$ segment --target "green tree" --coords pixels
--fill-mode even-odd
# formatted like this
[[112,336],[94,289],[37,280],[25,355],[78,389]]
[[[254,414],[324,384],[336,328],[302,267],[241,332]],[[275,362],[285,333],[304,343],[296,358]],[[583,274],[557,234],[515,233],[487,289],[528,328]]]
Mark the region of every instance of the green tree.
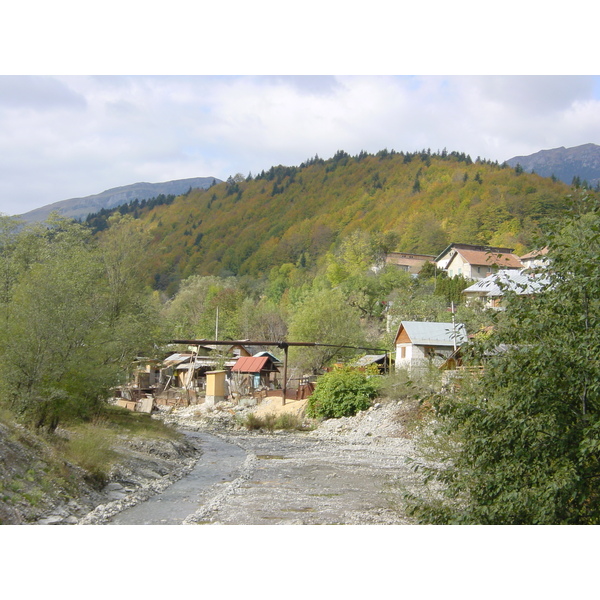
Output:
[[239,281],[236,277],[198,276],[192,276],[182,282],[179,292],[164,308],[164,316],[167,321],[174,336],[181,338],[194,338],[213,339],[216,335],[220,339],[239,339],[241,333],[239,312],[245,297],[244,293],[240,288]]
[[390,295],[390,302],[388,310],[388,314],[396,327],[402,320],[413,321],[451,321],[451,316],[447,310],[448,304],[442,296],[435,294],[435,284],[434,280],[413,279],[408,276],[406,284],[394,290]]
[[290,361],[293,365],[315,374],[334,360],[340,360],[356,354],[356,350],[342,346],[359,346],[364,345],[364,337],[361,326],[359,310],[349,305],[339,289],[329,290],[325,289],[313,292],[305,298],[303,302],[294,308],[289,328],[289,341],[300,342],[312,342],[332,345],[309,348],[302,347],[298,348],[292,347],[290,351]]
[[365,274],[374,266],[382,263],[384,246],[394,239],[393,236],[383,238],[358,230],[343,239],[336,251],[327,255],[327,276],[332,286],[338,285],[350,277]]
[[18,238],[17,234],[19,225],[18,220],[0,215],[0,310],[6,307],[11,297],[13,287],[17,280],[19,271],[18,260],[17,242]]
[[98,244],[99,255],[106,285],[108,308],[111,319],[117,320],[124,314],[133,312],[132,307],[138,308],[135,303],[140,299],[140,294],[144,289],[144,279],[151,263],[157,252],[152,248],[152,239],[139,222],[129,215],[123,217],[118,213],[108,218],[110,228],[100,236]]
[[246,297],[240,306],[239,315],[241,338],[259,341],[281,341],[287,339],[287,322],[285,312],[277,305],[267,300],[262,300],[257,303],[251,297]]
[[448,500],[440,506],[421,504],[416,510],[424,521],[438,523],[517,524],[596,524],[600,522],[600,330],[600,203],[585,197],[548,235],[549,256],[552,262],[548,287],[531,299],[507,293],[507,309],[498,318],[494,333],[472,347],[471,360],[483,362],[485,369],[481,378],[464,387],[458,396],[441,396],[435,404],[448,433],[459,434],[461,448],[448,468],[435,474],[446,483]]
[[0,387],[3,399],[27,421],[41,427],[55,428],[62,419],[90,416],[118,379],[124,368],[142,348],[142,344],[151,345],[151,332],[157,319],[146,310],[147,320],[140,319],[140,309],[148,307],[139,302],[132,304],[127,314],[124,310],[116,319],[101,251],[94,245],[88,228],[71,221],[53,216],[44,225],[25,229],[18,234],[17,246],[31,253],[30,259],[21,264],[9,298],[3,307],[4,322],[0,332]]

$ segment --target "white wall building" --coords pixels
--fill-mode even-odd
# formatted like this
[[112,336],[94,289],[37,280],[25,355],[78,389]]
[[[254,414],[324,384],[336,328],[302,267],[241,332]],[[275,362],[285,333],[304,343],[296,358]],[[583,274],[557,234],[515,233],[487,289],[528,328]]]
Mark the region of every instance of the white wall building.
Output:
[[432,364],[439,366],[449,357],[451,353],[468,339],[464,324],[460,323],[401,321],[395,340],[396,353],[395,368],[405,368],[424,367]]

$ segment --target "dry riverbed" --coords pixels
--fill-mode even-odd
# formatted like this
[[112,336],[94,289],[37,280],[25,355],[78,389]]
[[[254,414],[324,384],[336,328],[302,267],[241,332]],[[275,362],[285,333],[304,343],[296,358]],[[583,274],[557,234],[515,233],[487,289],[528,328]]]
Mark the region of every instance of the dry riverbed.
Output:
[[[213,410],[200,405],[163,412],[155,416],[188,434],[183,440],[149,439],[124,439],[118,450],[120,457],[109,475],[109,480],[102,490],[82,484],[79,494],[61,502],[60,495],[49,495],[37,504],[0,505],[0,520],[5,524],[223,524],[407,524],[413,522],[405,509],[405,492],[421,492],[426,489],[412,467],[421,454],[417,442],[423,435],[419,411],[414,403],[398,401],[381,402],[353,417],[312,422],[313,429],[305,431],[248,431],[242,422],[250,412],[258,417],[285,412],[303,416],[305,401],[288,401],[284,407],[280,398],[271,398],[251,408],[221,402]],[[10,445],[7,433],[0,440],[4,440],[3,455],[12,456],[11,467],[25,469],[39,459],[40,453],[28,455],[24,446]]]
[[[222,404],[218,410],[206,410],[200,405],[173,411],[162,416],[164,420],[184,430],[202,432],[209,450],[209,437],[216,437],[231,449],[244,450],[235,466],[228,466],[222,477],[200,491],[191,483],[187,491],[185,472],[175,487],[181,488],[189,513],[174,520],[156,512],[155,520],[150,520],[153,508],[136,509],[126,510],[121,517],[115,515],[162,491],[141,489],[98,507],[78,522],[82,524],[121,523],[208,524],[408,524],[413,522],[404,509],[404,493],[422,488],[422,483],[413,470],[411,460],[417,456],[414,419],[409,430],[406,425],[407,414],[415,409],[400,402],[379,403],[354,417],[327,420],[311,431],[248,432],[239,422],[250,411],[260,414],[283,412],[303,413],[304,403],[289,401],[284,408],[280,399],[270,399],[258,407],[243,410],[237,407]],[[218,464],[220,459],[216,456],[209,462]],[[196,442],[202,450],[203,442],[197,438]],[[191,471],[187,463],[183,470]]]

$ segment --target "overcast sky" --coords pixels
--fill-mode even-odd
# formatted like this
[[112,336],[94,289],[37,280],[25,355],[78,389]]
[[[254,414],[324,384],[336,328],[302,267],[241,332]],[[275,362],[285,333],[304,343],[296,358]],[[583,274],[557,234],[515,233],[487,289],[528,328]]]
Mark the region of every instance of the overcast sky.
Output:
[[304,0],[301,10],[270,0],[242,3],[225,0],[195,12],[186,0],[171,0],[168,6],[132,0],[105,0],[100,11],[70,0],[30,1],[6,6],[5,27],[0,38],[0,214],[20,214],[51,203],[141,181],[156,182],[203,176],[225,179],[230,175],[256,173],[276,165],[297,165],[316,154],[327,159],[340,149],[352,154],[380,151],[455,150],[499,162],[545,149],[600,142],[600,79],[586,74],[596,72],[595,20],[580,17],[583,0],[571,0],[570,10],[557,16],[518,0],[505,0],[501,10],[472,0],[404,4],[375,0],[360,9],[336,0]]
[[98,193],[114,187],[142,181],[155,182],[202,176],[224,179],[239,172],[255,174],[274,165],[297,165],[316,154],[328,159],[340,148],[353,155],[363,150],[373,153],[385,148],[398,151],[433,150],[455,150],[501,162],[512,157],[561,146],[569,147],[591,142],[600,143],[600,78],[583,76],[103,76],[1,76],[0,81],[0,213],[18,214],[56,201]]

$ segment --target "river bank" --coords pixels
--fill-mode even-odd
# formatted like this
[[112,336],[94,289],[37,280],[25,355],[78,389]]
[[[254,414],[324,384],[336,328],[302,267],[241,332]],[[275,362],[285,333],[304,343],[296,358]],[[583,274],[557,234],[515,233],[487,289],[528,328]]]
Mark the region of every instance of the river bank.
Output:
[[[215,474],[215,480],[199,489],[196,475],[186,475],[170,488],[171,492],[157,495],[140,508],[130,508],[144,499],[141,493],[98,507],[79,522],[83,524],[227,524],[238,525],[277,524],[409,524],[414,522],[404,508],[404,494],[420,489],[422,482],[413,469],[411,460],[418,455],[414,441],[415,431],[407,428],[405,416],[411,408],[400,402],[379,403],[353,417],[324,421],[310,431],[248,431],[241,424],[243,415],[252,412],[266,414],[270,412],[302,412],[301,405],[290,402],[283,406],[278,398],[256,410],[222,405],[219,409],[206,411],[201,405],[164,413],[161,418],[183,430],[202,433],[205,441],[199,444],[202,452],[214,452],[215,440],[221,440],[221,450],[204,463],[203,470],[209,469],[211,464],[221,465],[221,475]],[[183,511],[163,512],[174,493],[183,499]],[[235,468],[225,461],[227,455],[240,451]]]
[[[289,413],[302,418],[306,401],[288,401],[283,405],[281,398],[270,398],[255,407],[221,403],[214,408],[196,405],[185,408],[164,410],[154,417],[189,434],[182,440],[123,439],[118,449],[119,457],[102,488],[88,484],[77,474],[78,490],[67,497],[59,491],[44,497],[44,502],[31,507],[25,503],[3,510],[3,524],[84,525],[122,522],[117,516],[154,498],[166,499],[176,489],[190,485],[190,490],[182,492],[187,505],[170,516],[140,517],[140,522],[176,523],[195,524],[404,524],[412,522],[404,507],[404,493],[423,488],[410,462],[420,455],[415,442],[421,434],[412,403],[398,401],[380,402],[353,417],[310,422],[312,429],[301,431],[248,431],[243,420],[251,413],[258,416]],[[200,491],[193,489],[191,473],[200,466],[208,474],[213,464],[222,465],[222,473]],[[19,449],[23,471],[40,458],[30,450]],[[205,453],[221,443],[223,451],[203,467],[200,463]],[[228,471],[223,459],[229,451],[241,457]]]

